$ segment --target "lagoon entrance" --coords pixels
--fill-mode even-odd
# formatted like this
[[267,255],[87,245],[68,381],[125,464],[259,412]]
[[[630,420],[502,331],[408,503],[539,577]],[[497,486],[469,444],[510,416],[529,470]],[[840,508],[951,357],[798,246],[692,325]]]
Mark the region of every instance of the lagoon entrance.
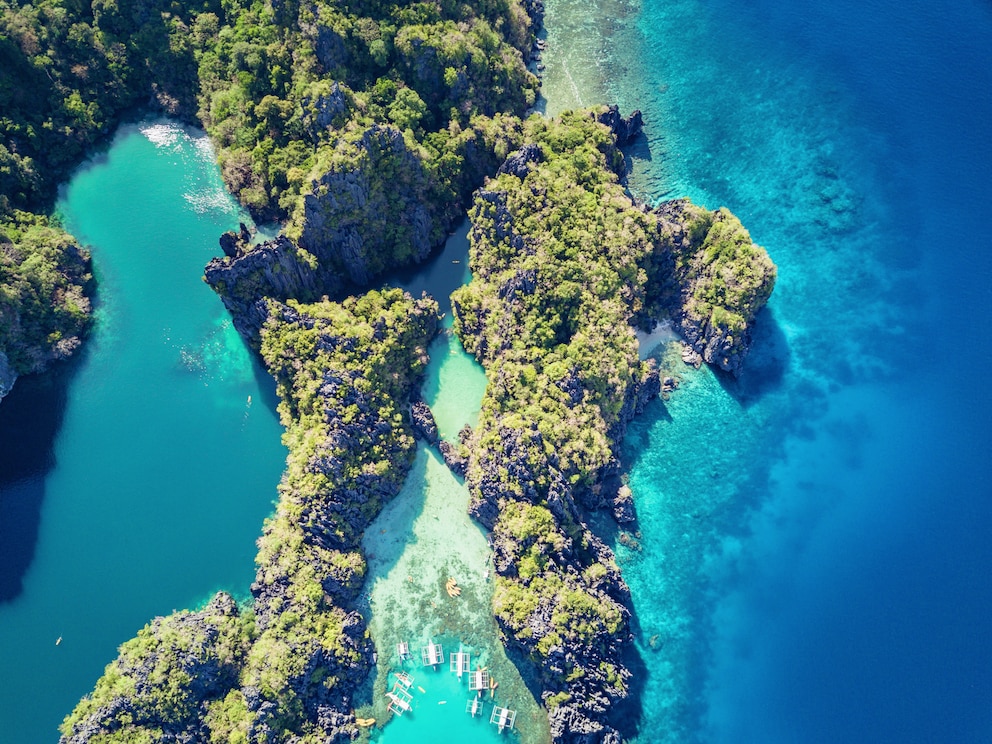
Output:
[[[0,607],[0,636],[17,640],[0,646],[6,681],[0,693],[0,728],[10,744],[55,741],[59,722],[92,687],[121,644],[155,616],[199,606],[221,588],[245,599],[254,574],[255,543],[273,503],[285,460],[272,380],[237,335],[223,306],[200,278],[222,232],[249,220],[224,190],[207,137],[167,121],[122,127],[107,151],[81,167],[68,186],[58,207],[68,229],[92,249],[99,285],[95,328],[81,357],[42,379],[22,379],[0,409],[0,425],[14,442],[18,431],[34,434],[18,448],[5,448],[0,495],[6,549],[25,567],[21,575],[4,574],[8,593]],[[379,680],[370,675],[369,708],[382,719],[380,685],[403,666],[389,666],[391,637],[409,637],[419,672],[421,639],[436,633],[455,652],[461,639],[474,667],[487,666],[500,686],[479,699],[477,715],[466,712],[468,682],[445,667],[412,688],[412,715],[374,734],[383,742],[458,730],[474,741],[500,740],[488,716],[496,702],[520,710],[516,725],[524,742],[546,740],[547,720],[501,648],[490,608],[492,589],[485,536],[466,514],[467,489],[423,446],[406,486],[367,533],[366,550],[371,554],[366,606],[380,651]],[[422,393],[434,411],[443,437],[453,441],[464,423],[474,423],[485,385],[485,373],[450,334],[449,293],[467,280],[467,225],[463,225],[432,264],[395,279],[411,292],[429,291],[441,300],[447,331],[434,342]],[[448,573],[459,577],[458,603],[443,588]],[[391,592],[405,592],[399,614]],[[51,425],[36,426],[41,406]],[[411,570],[418,574],[416,588],[405,580]]]

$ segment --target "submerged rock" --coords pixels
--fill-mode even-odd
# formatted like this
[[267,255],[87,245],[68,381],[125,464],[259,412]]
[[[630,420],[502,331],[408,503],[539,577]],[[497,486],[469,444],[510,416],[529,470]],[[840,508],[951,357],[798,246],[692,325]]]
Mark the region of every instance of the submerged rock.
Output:
[[411,405],[410,416],[411,414],[411,422],[415,435],[430,445],[437,445],[439,441],[438,429],[432,412],[429,406],[421,400],[416,400]]

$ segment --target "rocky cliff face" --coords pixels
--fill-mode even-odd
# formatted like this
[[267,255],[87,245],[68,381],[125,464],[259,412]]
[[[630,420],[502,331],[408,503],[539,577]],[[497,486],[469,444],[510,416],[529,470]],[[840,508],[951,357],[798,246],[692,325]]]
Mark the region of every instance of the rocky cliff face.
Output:
[[64,725],[61,744],[85,744],[98,741],[137,741],[148,732],[157,732],[163,741],[208,741],[210,713],[238,683],[240,665],[244,663],[249,648],[253,622],[250,613],[242,614],[229,594],[217,594],[200,612],[181,612],[165,618],[156,618],[133,639],[121,646],[118,658],[108,666],[103,678],[105,687],[99,687],[92,697],[83,700]]
[[205,269],[205,280],[220,296],[225,306],[231,314],[236,328],[246,338],[255,340],[268,313],[263,298],[268,297],[283,301],[291,297],[306,301],[337,293],[344,284],[343,278],[333,262],[323,265],[315,262],[300,251],[294,243],[283,235],[253,247],[233,233],[228,233],[220,239],[227,255],[210,260]]
[[763,248],[755,244],[739,220],[726,209],[710,211],[682,199],[662,203],[652,212],[658,219],[655,271],[649,272],[649,281],[668,287],[665,309],[686,343],[686,361],[712,364],[735,375],[739,374],[750,349],[752,330],[757,313],[767,303],[775,284],[776,268]]
[[[416,450],[409,413],[411,395],[426,364],[426,348],[437,331],[437,304],[430,299],[414,300],[397,289],[336,303],[288,306],[269,301],[269,313],[262,330],[262,355],[276,382],[291,450],[275,517],[268,521],[259,545],[259,569],[252,589],[260,634],[242,679],[256,729],[273,732],[275,742],[288,730],[299,733],[311,731],[334,742],[356,735],[352,697],[372,666],[372,647],[362,616],[348,609],[363,582],[366,564],[358,546],[365,528],[401,487]],[[285,724],[286,711],[302,707],[291,726]]]
[[608,127],[612,133],[618,147],[623,147],[629,144],[641,133],[643,126],[643,118],[640,110],[636,110],[626,117],[622,116],[619,111],[619,106],[611,105],[597,111],[596,118],[598,122]]
[[283,236],[252,247],[243,235],[227,234],[221,242],[225,255],[210,261],[205,270],[205,280],[217,291],[242,335],[256,340],[266,312],[259,302],[264,296],[282,302],[291,298],[306,302],[340,294],[347,287],[365,287],[385,271],[425,260],[443,241],[458,212],[457,205],[434,199],[435,184],[420,155],[409,148],[401,133],[392,126],[373,125],[362,132],[342,137],[333,153],[315,167],[309,190]]
[[[617,112],[603,124],[594,113],[574,114],[564,122],[534,122],[533,140],[511,154],[495,179],[477,193],[470,217],[472,283],[454,295],[455,327],[465,346],[485,366],[489,382],[478,426],[472,437],[467,475],[471,514],[492,531],[496,577],[494,613],[509,647],[534,667],[556,742],[620,742],[621,734],[615,711],[635,683],[623,657],[631,642],[629,594],[609,548],[587,528],[584,508],[608,508],[624,522],[634,518],[630,494],[622,488],[615,449],[632,417],[660,390],[657,370],[639,360],[636,341],[628,326],[644,298],[639,261],[651,248],[655,222],[625,194],[615,169],[618,150],[610,125],[623,126]],[[562,177],[574,169],[583,171],[583,179]]]
[[343,140],[339,145],[334,159],[322,173],[315,174],[309,192],[303,199],[302,213],[295,217],[299,245],[324,265],[336,264],[355,286],[366,286],[373,277],[383,271],[406,263],[423,261],[445,238],[447,226],[442,205],[436,205],[426,198],[433,185],[422,158],[410,150],[401,132],[392,126],[372,125],[354,142]]
[[631,640],[629,594],[610,549],[587,528],[584,509],[607,508],[622,524],[636,520],[631,490],[623,486],[616,451],[630,421],[661,389],[656,369],[640,361],[629,324],[672,314],[689,342],[698,345],[708,361],[735,370],[747,352],[747,325],[770,293],[775,269],[726,210],[711,212],[684,202],[670,202],[653,212],[632,201],[621,185],[624,168],[617,142],[637,135],[641,116],[621,117],[615,107],[564,116],[561,122],[533,122],[529,141],[509,156],[496,177],[477,193],[470,213],[473,281],[453,296],[456,329],[465,347],[485,366],[489,380],[479,424],[470,441],[467,474],[472,515],[492,531],[496,574],[494,613],[509,646],[534,667],[556,742],[620,742],[622,723],[615,712],[637,682],[624,662]]
[[[557,456],[550,454],[547,462],[534,465],[534,452],[545,445],[544,437],[535,427],[524,429],[505,421],[497,425],[499,447],[474,448],[468,476],[472,499],[470,509],[474,517],[492,530],[496,584],[493,609],[507,645],[519,658],[529,660],[540,682],[542,703],[547,707],[554,742],[621,742],[613,711],[616,705],[628,697],[632,674],[621,660],[632,639],[629,627],[629,591],[615,563],[611,550],[585,526],[575,491],[557,469]],[[551,473],[545,485],[544,472]]]
[[[90,255],[72,236],[49,224],[47,218],[20,212],[11,215],[0,208],[0,400],[9,392],[18,376],[44,372],[56,362],[69,358],[80,346],[91,324],[91,300],[95,287],[92,275]],[[0,194],[0,207],[6,197]]]

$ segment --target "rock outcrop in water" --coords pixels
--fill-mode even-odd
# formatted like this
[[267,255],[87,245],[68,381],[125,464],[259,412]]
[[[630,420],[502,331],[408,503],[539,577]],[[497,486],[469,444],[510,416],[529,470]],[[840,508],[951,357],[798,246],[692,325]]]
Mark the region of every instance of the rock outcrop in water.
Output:
[[71,725],[64,729],[63,744],[84,744],[97,741],[135,741],[140,732],[153,733],[168,741],[202,741],[211,729],[209,722],[224,706],[226,696],[238,686],[239,674],[250,650],[254,623],[250,612],[241,612],[230,595],[220,593],[198,612],[184,611],[151,621],[136,637],[121,646],[118,658],[108,666],[93,695],[83,700],[70,717]]
[[437,305],[431,299],[414,300],[397,289],[332,303],[282,305],[270,300],[260,336],[264,360],[276,379],[289,454],[276,514],[267,521],[259,546],[252,604],[241,611],[227,595],[218,595],[205,609],[156,619],[120,649],[120,656],[62,726],[63,744],[144,741],[246,741],[272,744],[307,737],[330,742],[349,741],[357,734],[352,697],[372,666],[373,649],[362,616],[350,608],[364,579],[365,561],[358,546],[363,532],[385,503],[399,491],[414,456],[415,444],[408,415],[409,399],[426,365],[426,349],[437,330]]
[[600,110],[596,117],[597,121],[609,128],[613,135],[617,146],[622,147],[628,145],[642,132],[643,124],[642,111],[636,110],[626,117],[622,116],[619,111],[619,106],[611,105]]
[[248,250],[237,251],[235,255],[212,259],[205,268],[205,279],[220,296],[226,308],[231,314],[235,327],[245,338],[257,340],[262,325],[267,315],[267,308],[263,298],[268,297],[283,301],[292,297],[307,301],[339,292],[344,282],[335,264],[322,265],[306,259],[292,241],[283,235]]
[[670,317],[690,350],[702,360],[737,375],[741,370],[751,345],[751,335],[756,314],[767,303],[775,284],[776,268],[763,248],[754,244],[749,234],[737,218],[726,209],[712,211],[701,208],[684,199],[662,203],[652,213],[658,217],[659,240],[653,265],[655,270],[649,280],[653,285],[678,287],[659,310]]
[[639,116],[624,121],[614,109],[564,115],[560,121],[530,120],[524,147],[509,156],[499,175],[477,193],[470,217],[472,282],[452,295],[456,330],[465,348],[485,366],[489,381],[477,429],[472,436],[467,474],[473,516],[492,531],[496,577],[494,613],[511,649],[534,666],[556,742],[620,742],[623,726],[614,711],[630,694],[634,679],[623,661],[631,640],[628,591],[609,549],[586,525],[584,509],[609,507],[620,522],[635,519],[629,490],[622,486],[616,452],[630,419],[661,391],[657,370],[640,360],[631,323],[673,312],[688,319],[711,316],[700,332],[708,348],[728,350],[728,359],[742,359],[746,349],[721,335],[721,329],[736,326],[712,321],[738,312],[749,321],[771,291],[767,257],[739,233],[737,220],[678,201],[653,213],[634,203],[620,184],[616,131],[628,136],[639,124]]

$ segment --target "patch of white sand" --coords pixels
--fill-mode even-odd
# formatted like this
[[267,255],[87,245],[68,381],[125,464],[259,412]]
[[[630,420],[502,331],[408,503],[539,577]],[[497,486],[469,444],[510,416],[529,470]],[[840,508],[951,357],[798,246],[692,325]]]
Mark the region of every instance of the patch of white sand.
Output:
[[639,344],[639,356],[643,360],[653,356],[660,346],[667,345],[674,342],[680,342],[681,339],[677,332],[673,329],[670,321],[666,320],[662,322],[657,323],[652,331],[648,332],[637,330],[636,334]]

